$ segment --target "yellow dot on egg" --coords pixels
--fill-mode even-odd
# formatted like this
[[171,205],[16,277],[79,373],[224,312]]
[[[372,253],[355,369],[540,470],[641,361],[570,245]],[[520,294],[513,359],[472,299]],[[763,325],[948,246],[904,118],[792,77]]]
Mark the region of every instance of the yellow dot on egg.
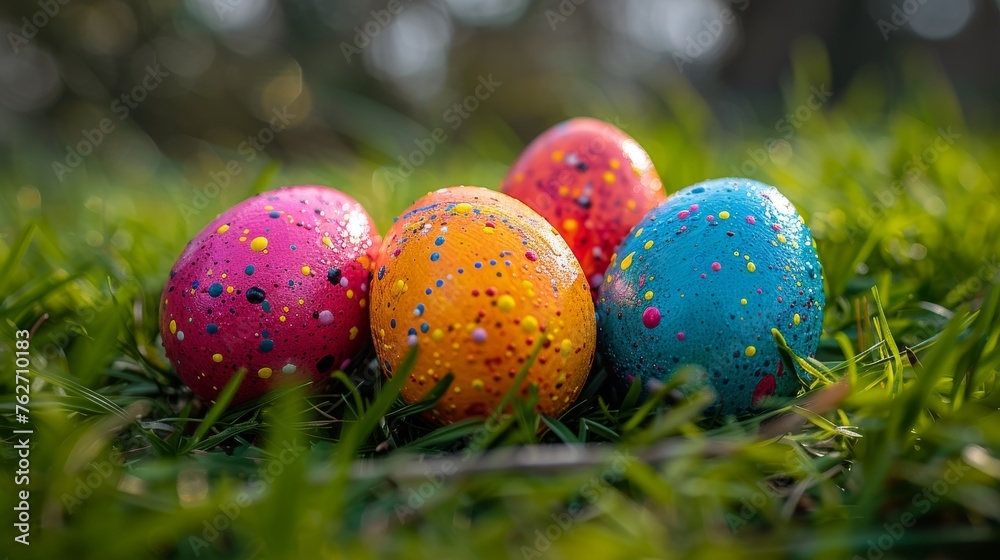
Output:
[[308,276],[311,272],[311,268],[307,265],[301,268],[301,273],[304,275]]
[[529,315],[524,317],[521,321],[521,326],[524,331],[528,333],[531,333],[535,331],[539,328],[539,322],[533,315]]
[[483,390],[485,386],[484,382],[480,379],[475,379],[472,383],[472,388],[478,391],[482,391]]
[[635,251],[627,255],[622,261],[620,267],[622,271],[627,270],[631,266],[633,258]]
[[744,254],[744,259],[746,260],[750,260],[750,257],[747,253],[745,256]]
[[223,273],[221,276],[222,279],[226,279],[228,276],[228,274],[227,273]]
[[239,237],[239,239],[240,242],[244,242],[248,239],[247,238],[246,236],[243,236]]
[[617,159],[613,158],[609,160],[609,166],[613,169],[618,169],[620,166],[620,161]]
[[801,321],[801,317],[800,315],[796,313],[793,317],[793,322],[795,325],[799,325]]
[[212,356],[213,361],[217,363],[221,363],[223,360],[223,355],[218,353],[217,353]]
[[228,294],[229,293],[233,293],[235,290],[236,289],[232,286],[228,286],[226,290]]
[[462,213],[467,213],[472,211],[473,207],[471,204],[462,202],[456,205],[453,209],[455,212]]
[[783,234],[779,234],[778,233],[777,238],[780,243],[786,243],[787,240]]
[[636,204],[635,200],[631,199],[630,199],[626,201],[626,208],[631,211],[636,209]]
[[551,157],[552,161],[557,162],[563,161],[562,160],[564,156],[564,152],[561,150],[557,150],[552,152]]
[[747,300],[746,298],[742,298],[740,301],[741,305],[747,305]]
[[283,311],[287,313],[290,310],[288,306],[284,306],[283,309]]
[[226,232],[229,230],[230,226],[227,224],[223,224],[217,229],[217,233],[221,234]]
[[647,301],[652,299],[654,294],[653,293],[652,291],[646,291],[644,295],[644,299],[647,300]]
[[614,182],[615,178],[613,173],[609,171],[607,171],[603,174],[603,178],[606,183],[610,184]]
[[753,346],[747,346],[745,350],[745,354],[749,357],[755,356],[756,352],[756,348]]
[[569,188],[566,186],[560,186],[558,190],[558,193],[560,197],[564,197],[568,196],[569,192]]
[[503,312],[509,312],[513,310],[516,305],[516,301],[512,296],[505,294],[499,298],[497,304],[499,309]]
[[250,230],[249,229],[245,229],[241,232],[244,234],[248,234]]
[[453,392],[456,393],[461,393],[461,388],[457,386],[453,388]]
[[487,234],[491,234],[494,233],[494,229],[496,228],[489,226],[484,226],[483,228],[483,232]]
[[648,250],[654,246],[654,241],[652,240],[648,240],[644,245],[644,249]]
[[644,232],[644,228],[640,228],[635,232],[634,236],[635,238],[639,238],[643,233]]
[[171,333],[172,334],[176,334],[177,330],[176,320],[171,320],[169,324],[169,329]]
[[303,305],[305,303],[304,299],[299,299],[298,302],[299,305]]
[[272,368],[264,367],[259,369],[257,373],[259,378],[265,379],[270,378],[273,372]]
[[349,332],[349,334],[350,340],[354,340],[357,337],[359,330],[356,326],[352,326]]
[[271,205],[266,205],[265,207],[264,205],[264,210],[271,211],[269,210],[273,210],[273,206]]
[[730,215],[731,214],[727,211],[721,211],[719,214],[719,218],[723,220],[725,220],[729,219]]
[[578,226],[578,222],[574,219],[567,219],[563,221],[562,226],[565,231],[571,233],[577,230]]
[[438,328],[432,332],[432,339],[436,341],[441,341],[444,337],[444,333],[442,329]]
[[572,352],[573,346],[572,341],[568,338],[562,340],[560,344],[560,351],[563,355],[567,355]]
[[251,242],[250,246],[253,251],[257,252],[261,252],[265,250],[268,245],[268,241],[266,237],[255,237]]
[[322,239],[322,243],[328,247],[333,248],[333,241],[328,237],[324,236]]
[[365,298],[361,298],[359,302],[359,306],[363,308],[367,306],[366,305],[367,303]]
[[353,299],[354,294],[353,290],[349,289],[348,289],[345,294],[348,299]]
[[288,319],[287,318],[285,315],[281,315],[280,317],[279,315],[279,321],[283,323],[284,322]]
[[748,264],[747,262],[747,270],[752,273],[753,272],[756,270],[756,267],[754,263],[753,262],[749,262]]

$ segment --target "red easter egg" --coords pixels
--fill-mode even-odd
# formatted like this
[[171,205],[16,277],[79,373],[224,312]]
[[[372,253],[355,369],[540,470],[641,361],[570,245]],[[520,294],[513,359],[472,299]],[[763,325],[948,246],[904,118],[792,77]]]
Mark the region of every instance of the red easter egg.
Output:
[[634,225],[653,208],[666,198],[662,184],[647,153],[635,140],[613,125],[591,118],[575,118],[553,126],[529,144],[510,169],[502,184],[502,191],[524,202],[554,225],[570,246],[583,268],[595,295],[614,252]]

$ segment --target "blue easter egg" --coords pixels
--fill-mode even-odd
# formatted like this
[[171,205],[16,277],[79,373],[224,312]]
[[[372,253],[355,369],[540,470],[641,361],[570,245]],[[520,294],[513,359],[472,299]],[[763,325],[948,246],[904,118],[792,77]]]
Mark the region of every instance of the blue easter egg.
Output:
[[791,203],[775,188],[750,179],[728,178],[702,182],[675,193],[648,214],[634,227],[613,257],[598,295],[599,346],[617,379],[627,385],[637,378],[646,386],[649,380],[667,381],[685,366],[699,366],[699,382],[710,384],[717,397],[711,410],[725,414],[746,415],[783,403],[796,394],[801,385],[795,372],[784,368],[771,329],[778,329],[792,350],[800,356],[815,355],[820,338],[825,300],[822,271],[809,229]]

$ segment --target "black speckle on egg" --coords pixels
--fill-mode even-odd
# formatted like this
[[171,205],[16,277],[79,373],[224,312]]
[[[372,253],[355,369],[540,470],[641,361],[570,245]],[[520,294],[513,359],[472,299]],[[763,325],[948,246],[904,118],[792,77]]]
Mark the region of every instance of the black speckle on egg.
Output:
[[334,363],[334,356],[328,354],[319,360],[316,364],[317,371],[321,373],[327,373],[332,370]]
[[252,287],[246,291],[246,299],[252,304],[261,304],[265,300],[266,296],[265,291],[258,287]]

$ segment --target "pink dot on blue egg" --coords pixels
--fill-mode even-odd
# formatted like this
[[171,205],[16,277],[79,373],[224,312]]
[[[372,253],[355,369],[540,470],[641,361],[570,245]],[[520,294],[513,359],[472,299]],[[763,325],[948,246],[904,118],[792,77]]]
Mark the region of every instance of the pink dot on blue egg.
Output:
[[654,328],[660,324],[661,317],[661,313],[659,309],[655,307],[649,307],[643,312],[642,319],[643,323],[646,327],[651,329]]

